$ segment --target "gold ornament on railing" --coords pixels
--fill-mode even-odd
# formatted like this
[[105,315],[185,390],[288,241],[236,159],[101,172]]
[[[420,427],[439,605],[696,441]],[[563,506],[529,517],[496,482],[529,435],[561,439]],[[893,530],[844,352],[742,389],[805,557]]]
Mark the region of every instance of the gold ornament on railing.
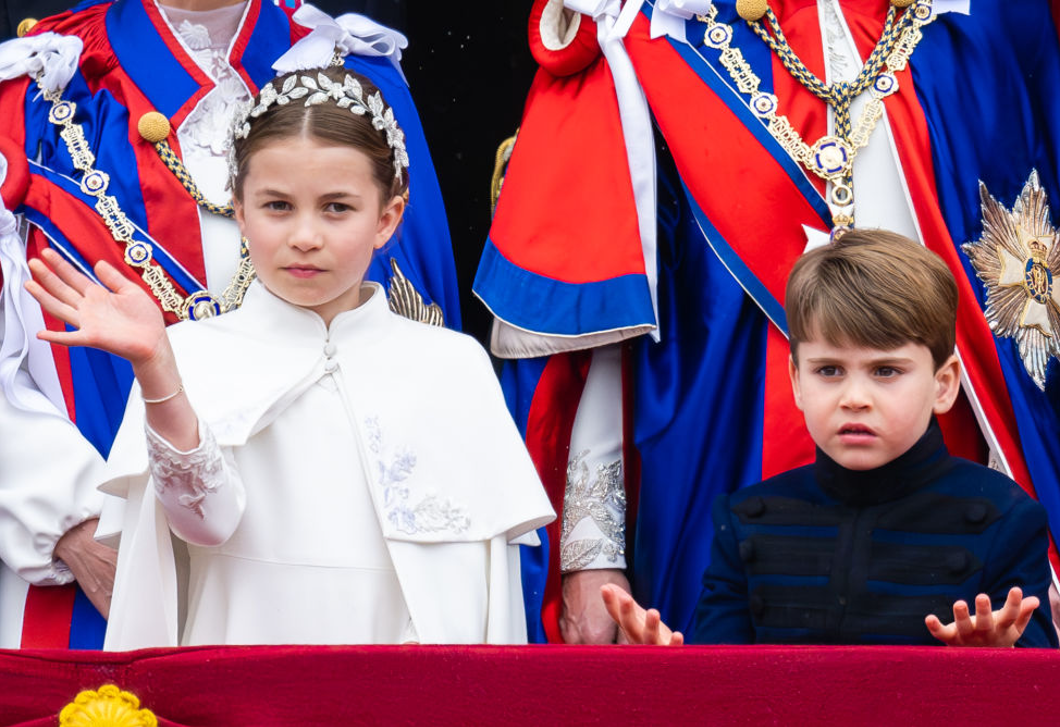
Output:
[[87,690],[79,693],[73,702],[63,708],[59,716],[59,727],[157,727],[157,717],[149,710],[140,708],[140,701],[134,694],[121,690],[116,685],[103,685],[96,691]]

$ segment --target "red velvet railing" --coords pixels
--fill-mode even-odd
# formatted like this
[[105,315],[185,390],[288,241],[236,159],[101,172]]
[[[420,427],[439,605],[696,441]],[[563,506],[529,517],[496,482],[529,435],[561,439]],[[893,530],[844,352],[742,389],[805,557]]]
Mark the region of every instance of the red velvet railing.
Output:
[[688,647],[671,649],[639,647],[209,647],[110,654],[58,651],[0,651],[0,724],[41,727],[58,724],[58,713],[80,692],[111,683],[134,694],[162,725],[226,726],[393,724],[523,724],[540,726],[562,724],[741,724],[1034,725],[1060,722],[1060,652],[1043,650],[967,650],[940,648],[852,647]]

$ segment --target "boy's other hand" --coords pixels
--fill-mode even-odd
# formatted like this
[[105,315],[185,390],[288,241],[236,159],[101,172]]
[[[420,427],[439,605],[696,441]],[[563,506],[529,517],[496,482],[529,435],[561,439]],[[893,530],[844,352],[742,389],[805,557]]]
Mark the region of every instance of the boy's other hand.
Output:
[[679,646],[683,644],[683,635],[679,632],[673,631],[662,622],[658,611],[654,609],[646,610],[634,601],[628,592],[614,585],[604,585],[600,590],[607,611],[617,624],[629,643],[668,646]]
[[622,570],[615,569],[594,569],[565,573],[562,579],[562,611],[559,623],[561,636],[566,644],[615,644],[618,630],[599,597],[601,587],[606,584],[614,584],[621,588],[630,589],[629,583]]
[[925,624],[934,637],[951,646],[1012,647],[1023,633],[1033,614],[1040,604],[1039,599],[1034,596],[1024,598],[1020,587],[1012,587],[1009,592],[1004,607],[992,612],[991,600],[987,594],[979,594],[975,600],[975,615],[970,615],[968,603],[960,599],[953,604],[954,622],[945,626],[934,614],[925,617]]

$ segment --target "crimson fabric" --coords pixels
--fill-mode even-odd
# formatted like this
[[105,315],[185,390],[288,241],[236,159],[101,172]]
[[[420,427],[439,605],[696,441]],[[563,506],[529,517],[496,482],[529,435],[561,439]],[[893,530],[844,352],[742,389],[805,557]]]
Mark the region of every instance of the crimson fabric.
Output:
[[223,727],[328,724],[754,724],[1039,724],[1060,712],[1060,656],[1054,650],[1016,649],[965,650],[928,647],[803,647],[749,646],[665,648],[549,646],[510,647],[208,647],[116,653],[61,651],[0,651],[0,725],[56,725],[58,712],[81,691],[110,683],[132,692],[159,718],[159,726]]

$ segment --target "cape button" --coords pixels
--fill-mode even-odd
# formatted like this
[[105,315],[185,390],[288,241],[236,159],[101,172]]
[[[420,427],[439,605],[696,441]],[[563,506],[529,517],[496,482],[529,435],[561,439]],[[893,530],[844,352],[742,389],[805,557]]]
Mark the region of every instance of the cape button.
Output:
[[331,357],[335,355],[337,348],[334,343],[329,341],[329,342],[325,344],[323,351],[327,357]]
[[25,37],[38,23],[37,18],[27,17],[18,24],[16,31],[17,37]]
[[338,367],[338,362],[330,358],[325,361],[324,370],[329,373],[336,371]]
[[137,125],[137,129],[142,138],[153,144],[163,141],[169,136],[171,129],[169,120],[162,114],[156,111],[151,111],[142,115],[138,121]]

